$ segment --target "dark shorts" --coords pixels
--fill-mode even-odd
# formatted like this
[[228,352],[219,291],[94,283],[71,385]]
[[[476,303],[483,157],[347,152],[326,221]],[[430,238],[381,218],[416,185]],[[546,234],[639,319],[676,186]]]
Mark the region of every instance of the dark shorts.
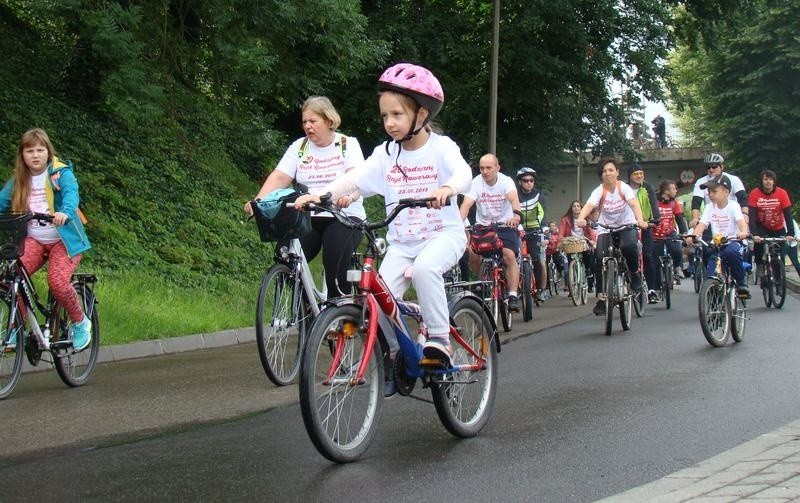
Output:
[[515,256],[518,256],[520,252],[521,244],[519,233],[519,230],[505,227],[502,227],[497,230],[497,234],[503,242],[503,246],[514,251]]

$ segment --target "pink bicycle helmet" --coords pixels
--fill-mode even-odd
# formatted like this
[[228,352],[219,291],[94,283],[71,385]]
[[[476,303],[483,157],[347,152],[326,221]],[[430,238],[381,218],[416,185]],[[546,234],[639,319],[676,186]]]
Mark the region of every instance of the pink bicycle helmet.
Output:
[[444,95],[442,87],[437,78],[426,68],[408,63],[398,63],[385,70],[379,79],[378,84],[379,91],[392,91],[411,96],[419,105],[427,109],[430,113],[430,118],[435,117],[442,108],[444,101]]

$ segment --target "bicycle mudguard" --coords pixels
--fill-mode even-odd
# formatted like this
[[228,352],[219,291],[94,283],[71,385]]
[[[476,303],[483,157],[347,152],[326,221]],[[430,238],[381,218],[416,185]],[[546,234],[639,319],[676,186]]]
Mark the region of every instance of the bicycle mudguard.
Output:
[[[497,326],[493,316],[488,307],[483,300],[483,299],[478,296],[469,290],[463,290],[448,296],[448,311],[452,311],[456,303],[463,298],[468,297],[477,301],[481,307],[492,328],[492,338],[494,339],[498,354],[501,350],[500,339]],[[452,317],[449,322],[453,324]]]
[[[393,325],[387,316],[384,312],[378,309],[378,318],[379,328],[383,336],[378,338],[380,344],[382,339],[389,348],[385,348],[392,357],[396,354],[400,347],[394,330]],[[320,308],[321,310],[328,306],[339,306],[352,305],[356,306],[360,309],[363,309],[363,296],[348,296],[329,299],[323,302]],[[313,331],[313,323],[311,329]]]

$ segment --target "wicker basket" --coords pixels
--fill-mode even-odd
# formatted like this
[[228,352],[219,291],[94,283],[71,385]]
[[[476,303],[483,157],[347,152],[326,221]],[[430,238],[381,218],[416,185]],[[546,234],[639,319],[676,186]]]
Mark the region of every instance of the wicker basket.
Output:
[[567,254],[574,254],[581,253],[587,250],[588,246],[586,240],[583,238],[575,236],[569,236],[561,239],[560,243],[564,252]]
[[24,254],[24,242],[27,235],[27,225],[30,215],[29,213],[0,213],[0,257],[5,260],[11,260],[19,257]]

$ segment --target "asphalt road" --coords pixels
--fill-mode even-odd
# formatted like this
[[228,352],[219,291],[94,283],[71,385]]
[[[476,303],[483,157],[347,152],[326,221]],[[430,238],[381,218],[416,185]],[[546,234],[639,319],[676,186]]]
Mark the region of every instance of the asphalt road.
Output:
[[431,404],[397,397],[386,402],[378,437],[360,462],[342,466],[329,463],[314,450],[303,429],[294,387],[277,389],[266,383],[252,345],[103,365],[86,388],[66,390],[53,372],[25,376],[12,397],[0,403],[0,413],[7,430],[0,447],[0,475],[2,500],[210,500],[253,499],[275,501],[391,500],[538,501],[592,501],[653,480],[707,458],[800,417],[800,404],[795,391],[798,383],[797,298],[789,298],[783,310],[766,310],[759,299],[753,299],[745,342],[712,350],[700,334],[696,311],[696,297],[687,286],[676,295],[670,312],[659,304],[634,321],[633,330],[603,337],[601,320],[554,300],[541,313],[540,326],[565,321],[568,312],[575,320],[525,337],[519,330],[500,354],[499,390],[492,418],[479,438],[457,441],[441,427]]

